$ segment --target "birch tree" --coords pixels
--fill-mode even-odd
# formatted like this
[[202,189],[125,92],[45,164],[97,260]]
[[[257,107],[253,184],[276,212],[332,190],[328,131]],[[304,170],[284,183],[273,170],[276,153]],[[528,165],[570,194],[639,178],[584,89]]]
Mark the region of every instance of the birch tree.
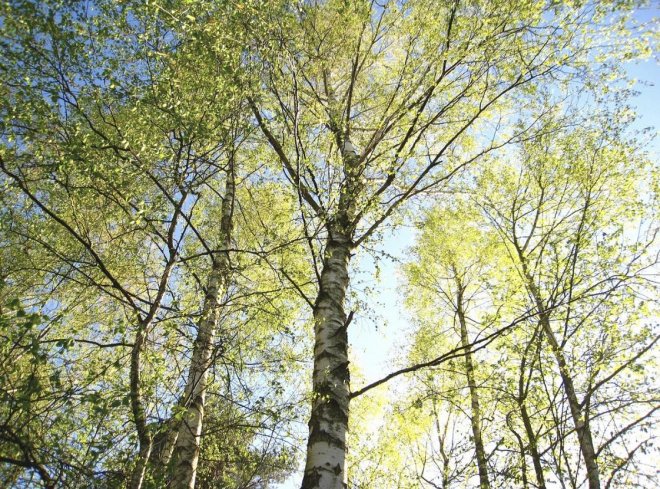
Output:
[[[617,329],[614,309],[606,313],[612,295],[626,294],[632,302],[645,287],[645,269],[650,265],[642,259],[654,238],[654,227],[644,213],[635,188],[645,177],[645,161],[608,139],[608,132],[589,133],[586,129],[565,135],[552,143],[543,137],[524,153],[517,195],[510,201],[506,213],[495,211],[493,221],[511,249],[511,255],[518,267],[532,306],[536,308],[540,330],[555,359],[585,465],[589,488],[601,487],[600,471],[597,461],[598,451],[590,423],[592,405],[591,401],[595,388],[599,388],[629,366],[658,340],[643,326],[639,331],[629,330],[630,339],[640,333],[632,356],[620,364],[621,368],[598,380],[600,369],[595,358],[582,366],[587,370],[586,380],[570,362],[569,358],[581,358],[580,354],[566,349],[578,338],[587,343],[595,333],[587,328],[592,321],[607,323],[602,314],[614,321],[611,327]],[[630,244],[618,217],[625,213],[633,216],[640,228]],[[616,257],[607,255],[605,241],[616,240],[621,248]],[[605,345],[611,340],[609,331],[598,336]],[[619,230],[608,236],[607,223]],[[575,386],[579,378],[587,384],[581,388]],[[592,302],[583,303],[586,297],[598,297]],[[602,347],[594,346],[594,351],[602,351]],[[610,358],[609,364],[619,363]],[[604,241],[599,242],[599,231]],[[636,321],[631,316],[630,326]],[[485,209],[493,209],[489,203]]]
[[[489,270],[497,266],[497,252],[493,250],[493,239],[475,225],[476,220],[462,219],[470,214],[469,207],[456,203],[455,208],[443,213],[436,209],[425,218],[422,232],[418,239],[414,254],[417,261],[407,265],[406,272],[409,285],[408,300],[413,308],[421,310],[432,310],[430,321],[437,321],[437,336],[443,338],[451,333],[443,327],[444,315],[453,315],[453,329],[463,350],[463,371],[470,398],[470,421],[480,488],[491,487],[487,456],[484,443],[482,401],[475,370],[479,370],[472,348],[474,334],[470,334],[475,325],[479,334],[488,334],[483,325],[477,318],[485,313],[472,310],[474,304],[484,301],[483,295],[487,293]],[[432,357],[436,356],[440,349],[435,347],[436,355],[426,355]]]
[[[154,403],[170,411],[177,397],[182,397],[178,416],[175,458],[180,469],[173,471],[172,486],[192,487],[198,458],[208,372],[217,357],[218,346],[214,339],[221,304],[228,290],[236,166],[236,147],[246,138],[231,121],[237,107],[236,64],[240,59],[225,41],[193,72],[200,60],[194,38],[223,30],[219,21],[195,29],[185,7],[162,12],[158,6],[104,3],[75,6],[23,3],[6,7],[5,79],[8,89],[1,108],[7,124],[3,126],[2,168],[6,202],[17,197],[10,228],[5,230],[12,244],[28,242],[40,257],[49,256],[48,268],[39,275],[56,283],[40,292],[58,300],[55,310],[87,305],[96,296],[119,317],[102,316],[101,334],[123,337],[127,329],[135,337],[127,341],[80,340],[101,348],[130,348],[129,402],[139,448],[129,485],[136,488],[152,482],[155,475],[149,466],[154,444]],[[179,358],[172,350],[171,333],[197,315],[194,297],[188,309],[181,307],[181,298],[189,299],[199,272],[208,274],[204,303],[184,394],[176,393],[176,371],[161,372],[164,358]],[[64,323],[62,345],[69,349],[74,343],[68,322]],[[284,288],[273,286],[260,297],[273,300]],[[270,272],[283,254],[280,250],[269,255]],[[190,265],[201,258],[212,260],[210,269]],[[105,330],[104,321],[121,323],[123,329]],[[220,192],[222,205],[216,207],[209,196]],[[12,283],[17,279],[16,270],[9,266],[6,272]],[[96,42],[107,42],[114,36],[118,42],[99,48]],[[213,224],[199,223],[203,216],[216,222],[215,233]],[[169,391],[174,395],[155,398],[154,393]],[[262,273],[263,286],[275,277]],[[167,347],[157,351],[148,349],[162,342]],[[111,363],[120,360],[101,354],[100,358]],[[29,307],[44,308],[44,302],[32,302]],[[168,461],[170,448],[158,452]],[[85,296],[72,299],[78,290],[85,290]],[[47,482],[48,470],[41,470],[41,479]],[[42,335],[36,336],[39,343],[51,341]],[[229,332],[221,340],[230,342]],[[283,250],[287,244],[272,245]]]
[[[602,485],[630,484],[653,487],[653,475],[642,467],[644,458],[653,451],[654,436],[647,431],[657,412],[653,380],[636,365],[653,363],[652,352],[658,338],[648,320],[654,307],[652,271],[656,261],[655,243],[654,174],[648,162],[635,146],[585,122],[575,129],[567,128],[544,131],[521,146],[518,152],[507,152],[485,169],[473,193],[427,212],[411,255],[413,259],[405,268],[415,326],[409,352],[402,363],[422,368],[402,368],[399,372],[414,372],[404,385],[405,397],[400,396],[400,385],[389,392],[397,399],[392,409],[427,433],[408,441],[403,433],[389,433],[370,448],[375,453],[391,452],[412,455],[407,467],[419,467],[416,481],[402,487],[446,487],[475,478],[479,460],[477,444],[472,437],[466,466],[474,471],[461,472],[461,452],[448,443],[443,421],[457,415],[464,431],[474,433],[474,396],[470,396],[467,357],[472,359],[473,374],[481,372],[477,390],[479,406],[488,406],[489,425],[499,427],[484,436],[491,484],[513,487],[532,487],[560,483],[565,487],[586,487],[590,482],[564,379],[570,375],[582,416],[587,417]],[[534,253],[534,277],[549,297],[544,304],[566,363],[562,373],[554,350],[546,338],[542,317],[527,287],[513,242],[528,240]],[[464,290],[466,324],[474,324],[476,334],[467,343],[460,338],[457,276],[468,285]],[[376,463],[378,456],[367,454],[363,466]],[[425,421],[427,413],[441,420],[434,425]],[[428,440],[421,451],[415,452],[421,440]],[[586,216],[583,198],[591,199]],[[483,359],[475,369],[475,357]]]
[[[251,103],[255,120],[282,166],[283,172],[299,196],[316,260],[318,288],[315,298],[310,298],[315,320],[315,336],[312,408],[303,488],[340,488],[345,480],[346,433],[350,399],[347,332],[350,321],[346,303],[351,256],[410,199],[447,184],[471,164],[493,150],[522,137],[547,108],[531,103],[537,91],[552,83],[569,91],[588,79],[594,81],[599,25],[609,8],[603,4],[546,4],[542,2],[409,2],[405,3],[327,2],[295,5],[272,26],[267,37],[275,39],[252,56],[265,70]],[[513,126],[510,115],[515,106],[516,113],[528,115],[521,127]]]
[[[302,487],[453,485],[479,479],[480,487],[545,485],[556,479],[576,487],[587,479],[591,488],[642,480],[635,455],[652,447],[652,434],[630,449],[629,443],[655,420],[655,395],[646,372],[656,340],[653,328],[642,323],[656,311],[650,270],[655,246],[651,191],[635,192],[642,181],[657,186],[646,161],[623,133],[629,117],[620,62],[649,52],[647,32],[628,22],[632,2],[457,1],[149,1],[39,2],[20,0],[0,6],[0,336],[0,481],[8,485],[128,487],[251,487],[282,479],[294,467],[301,405],[311,405]],[[348,339],[352,321],[367,316],[354,277],[362,263],[353,256],[379,252],[384,232],[412,222],[420,224],[413,289],[439,278],[432,326],[452,326],[436,335],[416,305],[412,348],[397,363],[398,370],[351,389]],[[351,403],[392,379],[405,377],[410,391],[382,409],[393,430],[360,437],[370,413],[349,414]],[[350,444],[368,459],[346,473],[347,427],[356,430]],[[638,240],[616,214],[625,211],[629,220],[639,219]],[[452,216],[442,226],[429,209]],[[298,372],[310,365],[312,379],[302,380]],[[379,461],[368,458],[385,446]]]

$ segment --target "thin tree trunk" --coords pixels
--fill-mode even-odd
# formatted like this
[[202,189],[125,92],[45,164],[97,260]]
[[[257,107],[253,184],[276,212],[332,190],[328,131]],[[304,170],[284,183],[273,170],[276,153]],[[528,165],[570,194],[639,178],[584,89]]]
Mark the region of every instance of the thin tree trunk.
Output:
[[433,413],[434,415],[440,454],[442,458],[442,489],[449,489],[449,464],[450,460],[445,448],[445,444],[449,422],[449,412],[444,428],[441,428],[438,412],[437,411],[435,399],[433,399]]
[[173,242],[173,236],[180,207],[177,207],[168,234],[168,245],[170,256],[161,277],[157,296],[152,304],[146,317],[140,320],[131,354],[130,369],[130,400],[133,418],[138,436],[139,448],[138,458],[129,482],[129,489],[141,489],[145,476],[153,445],[153,437],[147,424],[146,410],[142,398],[142,382],[141,377],[142,365],[141,361],[148,330],[155,316],[165,291],[167,282],[176,258],[176,253]]
[[131,355],[130,372],[130,399],[133,416],[138,436],[139,446],[138,460],[131,476],[129,483],[130,489],[142,489],[153,446],[153,436],[147,424],[146,410],[142,398],[142,387],[141,374],[142,368],[141,359],[149,329],[157,313],[165,293],[170,275],[178,255],[177,246],[174,238],[179,216],[187,195],[187,191],[182,193],[181,198],[175,206],[167,234],[167,245],[169,256],[160,279],[157,295],[152,303],[146,316],[140,319]]
[[585,463],[587,474],[589,489],[600,489],[599,471],[596,459],[596,454],[588,421],[585,417],[576,394],[572,378],[570,375],[563,353],[550,326],[549,318],[545,314],[546,318],[542,318],[543,327],[558,365],[566,396],[568,401],[571,414],[578,437],[580,447]]
[[507,424],[510,430],[515,437],[518,443],[520,452],[521,466],[521,470],[523,489],[527,489],[529,487],[527,473],[526,452],[526,448],[522,438],[515,429],[512,425],[510,417],[511,413],[506,417]]
[[155,481],[164,481],[167,473],[167,468],[170,462],[178,436],[179,423],[173,417],[166,420],[160,428],[157,433],[154,434],[149,462],[149,468]]
[[580,448],[585,464],[589,489],[600,489],[599,470],[596,459],[596,454],[588,421],[584,415],[574,387],[574,383],[569,371],[563,352],[551,326],[550,317],[544,306],[540,292],[529,273],[526,260],[519,250],[519,256],[529,291],[534,301],[539,314],[539,318],[543,331],[547,338],[558,366],[565,394],[567,398],[571,415],[578,438]]
[[229,251],[231,240],[232,222],[235,192],[233,156],[229,161],[220,230],[222,249],[212,257],[213,262],[211,271],[209,275],[201,318],[198,325],[198,332],[194,343],[190,369],[183,402],[184,410],[174,448],[170,486],[175,489],[193,489],[195,485],[203,423],[208,371],[211,365],[214,338],[219,316],[219,299],[226,289],[230,270]]
[[538,449],[537,441],[524,400],[519,406],[521,411],[521,416],[527,437],[528,437],[529,443],[530,454],[532,458],[537,484],[540,489],[545,489],[546,487],[541,462],[541,458]]
[[138,330],[131,353],[130,374],[130,399],[133,418],[138,436],[139,448],[138,459],[131,475],[129,486],[130,489],[140,489],[143,483],[146,470],[152,447],[152,438],[147,426],[145,409],[142,401],[141,382],[140,376],[142,367],[141,362],[141,355],[144,347],[144,343],[146,336],[145,325],[141,324]]
[[[525,384],[525,370],[530,347],[538,336],[538,327],[534,335],[525,350],[521,363],[518,384],[518,394],[517,401],[528,441],[529,450],[533,463],[537,485],[541,489],[546,489],[540,455],[538,449],[537,437],[534,431],[528,411],[526,403],[528,388]],[[540,338],[538,342],[540,348]],[[532,369],[534,363],[532,360]]]
[[309,432],[306,463],[301,489],[339,489],[345,487],[346,434],[348,426],[349,402],[349,385],[347,323],[347,316],[344,309],[345,297],[349,281],[348,270],[351,248],[351,241],[346,235],[335,229],[331,229],[325,251],[325,257],[321,274],[318,294],[313,311],[315,323],[315,336],[312,409],[309,425]]
[[468,337],[467,329],[463,305],[463,287],[457,278],[458,295],[457,296],[457,315],[459,319],[460,327],[461,345],[464,351],[466,374],[470,394],[471,406],[471,423],[474,440],[477,462],[480,484],[480,489],[489,489],[490,485],[488,474],[487,459],[483,442],[481,422],[481,413],[478,392],[474,374],[474,368],[472,355],[472,351]]

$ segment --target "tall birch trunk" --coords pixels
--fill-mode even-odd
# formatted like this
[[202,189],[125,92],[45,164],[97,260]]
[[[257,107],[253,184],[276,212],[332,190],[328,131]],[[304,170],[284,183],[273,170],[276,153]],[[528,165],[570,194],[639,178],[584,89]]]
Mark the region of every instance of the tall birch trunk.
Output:
[[178,431],[174,448],[170,486],[175,489],[194,489],[202,434],[208,372],[212,361],[213,343],[219,316],[219,299],[226,289],[230,271],[229,250],[231,242],[231,237],[235,191],[233,158],[230,158],[227,175],[220,230],[221,239],[219,252],[212,257],[213,263],[208,279],[201,318],[198,325],[198,332],[193,347],[193,351],[188,379],[184,394],[183,415]]
[[539,316],[539,320],[543,331],[547,338],[558,366],[565,394],[568,402],[571,415],[578,438],[581,453],[585,464],[589,489],[600,489],[599,469],[597,464],[596,453],[586,413],[582,412],[581,404],[577,396],[574,385],[564,354],[551,326],[550,316],[544,306],[540,291],[534,282],[533,278],[529,272],[526,259],[519,251],[519,256],[528,289],[535,303]]
[[348,429],[350,382],[348,354],[347,315],[344,309],[346,294],[349,283],[348,267],[354,245],[352,240],[357,203],[363,188],[360,180],[359,155],[345,132],[339,139],[344,167],[345,182],[341,189],[337,214],[326,222],[329,235],[324,252],[323,266],[320,277],[319,289],[313,310],[315,333],[312,410],[310,418],[306,462],[301,489],[342,489],[346,487],[345,479],[346,435]]
[[461,346],[463,347],[464,351],[466,374],[470,394],[471,408],[471,424],[475,447],[477,462],[480,484],[480,489],[490,489],[490,484],[488,474],[487,459],[483,442],[481,422],[481,413],[479,399],[479,395],[475,379],[472,352],[468,336],[465,315],[463,305],[463,287],[457,278],[458,295],[457,296],[457,310],[456,310],[460,325]]
[[331,232],[325,251],[325,257],[321,274],[318,294],[313,311],[315,323],[315,335],[312,412],[310,417],[306,464],[301,489],[344,489],[345,470],[346,436],[348,425],[349,399],[349,387],[347,317],[344,307],[346,293],[349,281],[348,270],[351,249],[350,240],[347,236],[336,230]]
[[133,418],[138,436],[139,450],[138,455],[138,459],[130,477],[129,486],[130,489],[141,489],[152,447],[152,438],[147,426],[145,409],[142,401],[141,378],[141,357],[144,347],[144,343],[146,336],[146,326],[141,324],[138,330],[131,353],[130,372],[130,401]]

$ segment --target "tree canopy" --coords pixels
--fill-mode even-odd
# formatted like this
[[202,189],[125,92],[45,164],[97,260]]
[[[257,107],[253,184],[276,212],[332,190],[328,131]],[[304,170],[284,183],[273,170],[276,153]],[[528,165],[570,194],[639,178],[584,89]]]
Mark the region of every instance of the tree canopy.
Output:
[[[287,487],[307,489],[434,488],[579,488],[654,487],[658,409],[658,165],[648,147],[654,130],[641,131],[632,103],[637,91],[626,64],[650,57],[658,44],[653,22],[641,22],[642,1],[532,0],[226,0],[88,0],[83,2],[12,0],[0,5],[0,479],[2,487],[241,489]],[[365,374],[355,349],[372,349],[385,330],[397,346],[377,377]],[[404,319],[388,329],[377,302],[384,287],[396,288],[396,300],[383,309]],[[391,253],[399,238],[414,243],[401,254]],[[363,345],[353,339],[358,327],[375,341]]]

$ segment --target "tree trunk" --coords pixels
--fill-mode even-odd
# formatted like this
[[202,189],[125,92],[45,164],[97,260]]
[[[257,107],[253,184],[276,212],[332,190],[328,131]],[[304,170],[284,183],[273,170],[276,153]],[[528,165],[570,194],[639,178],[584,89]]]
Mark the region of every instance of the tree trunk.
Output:
[[198,325],[198,332],[193,347],[193,351],[188,379],[184,394],[183,405],[184,410],[176,439],[172,463],[172,472],[170,486],[175,489],[193,489],[195,485],[203,423],[208,370],[212,362],[213,343],[219,316],[219,299],[226,289],[230,271],[229,252],[230,247],[235,190],[233,160],[230,159],[227,175],[225,194],[222,207],[222,214],[220,230],[221,239],[219,252],[212,257],[213,262],[211,271],[209,275],[201,318]]
[[584,458],[588,481],[589,489],[600,489],[599,471],[596,459],[596,454],[588,421],[582,411],[574,386],[572,378],[570,375],[563,353],[550,326],[549,318],[544,314],[542,317],[543,328],[557,362],[574,424],[578,437],[580,449]]
[[325,251],[325,257],[321,274],[318,294],[313,311],[315,323],[315,335],[312,412],[310,417],[306,464],[301,489],[340,489],[346,487],[345,482],[346,433],[348,425],[349,403],[349,383],[347,325],[347,316],[344,309],[345,297],[349,281],[348,270],[351,248],[351,242],[347,235],[339,231],[331,229]]
[[480,406],[479,401],[479,396],[475,379],[472,352],[469,342],[463,304],[463,287],[457,279],[458,292],[457,299],[457,314],[459,319],[460,327],[461,345],[464,349],[466,374],[470,394],[471,406],[471,423],[474,440],[478,469],[480,484],[480,489],[490,489],[490,485],[488,475],[487,458],[485,452],[482,435]]
[[133,418],[138,436],[139,448],[138,459],[131,475],[129,486],[130,489],[141,489],[152,447],[152,438],[147,426],[145,409],[142,402],[141,381],[140,376],[142,367],[141,362],[141,355],[144,347],[144,343],[146,336],[146,325],[140,324],[134,343],[131,354],[130,373],[130,399]]
[[[538,327],[526,348],[521,362],[518,383],[518,396],[516,400],[518,405],[528,441],[529,450],[532,458],[538,489],[546,489],[541,461],[541,457],[538,450],[537,436],[534,431],[530,417],[527,408],[526,401],[528,393],[528,386],[525,385],[525,372],[529,351],[532,345],[536,341],[538,348],[540,348],[541,340],[538,336]],[[531,380],[534,361],[532,361],[532,366],[530,369],[530,375],[527,381]]]
[[546,487],[541,462],[541,458],[538,449],[537,441],[525,403],[524,401],[519,404],[521,412],[521,416],[525,430],[529,443],[530,454],[532,458],[538,489],[546,489]]
[[164,422],[158,431],[153,435],[152,448],[149,460],[149,468],[154,480],[162,482],[167,476],[167,471],[174,449],[178,435],[179,424],[173,416]]
[[523,489],[527,489],[529,486],[527,474],[526,452],[526,448],[522,438],[511,424],[510,417],[511,413],[509,413],[506,418],[507,424],[510,430],[513,434],[518,442],[520,453],[521,465],[521,469],[522,483]]
[[551,326],[550,316],[545,307],[540,292],[528,270],[526,259],[519,252],[521,263],[529,291],[535,303],[543,331],[547,338],[559,369],[565,394],[569,404],[571,415],[578,438],[580,448],[585,464],[589,489],[600,489],[599,470],[596,459],[596,454],[588,421],[583,412],[575,390],[573,380],[570,374],[563,352]]
[[439,417],[436,407],[435,397],[433,400],[433,411],[437,434],[439,449],[440,454],[442,458],[442,489],[449,489],[449,465],[450,459],[445,449],[445,445],[450,413],[447,414],[447,420],[443,429],[441,427]]

